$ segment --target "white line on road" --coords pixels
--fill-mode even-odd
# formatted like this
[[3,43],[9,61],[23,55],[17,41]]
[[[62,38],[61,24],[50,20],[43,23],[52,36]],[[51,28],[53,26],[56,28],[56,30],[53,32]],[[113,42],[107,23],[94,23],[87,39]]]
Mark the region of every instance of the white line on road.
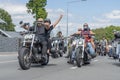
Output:
[[92,62],[97,62],[99,60],[95,60]]
[[76,66],[74,67],[69,68],[72,69],[74,69],[72,70],[79,68]]
[[17,56],[19,54],[0,54],[0,58],[2,55],[2,57],[13,56]]
[[13,62],[17,62],[19,60],[12,60],[10,61],[1,61],[0,63],[8,63]]
[[19,54],[0,54],[0,56],[17,56]]

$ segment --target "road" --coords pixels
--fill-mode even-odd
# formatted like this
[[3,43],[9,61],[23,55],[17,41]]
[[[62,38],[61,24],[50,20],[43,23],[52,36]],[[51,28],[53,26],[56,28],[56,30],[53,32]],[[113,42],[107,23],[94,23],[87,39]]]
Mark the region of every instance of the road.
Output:
[[64,57],[56,59],[50,59],[50,63],[47,66],[33,65],[32,66],[29,70],[22,70],[19,66],[19,64],[17,58],[17,54],[0,54],[0,80],[120,80],[120,64],[119,62],[114,60],[111,58],[107,57],[103,57],[99,56],[93,60],[92,60],[91,64],[83,66],[80,68],[77,67],[66,63],[68,61]]

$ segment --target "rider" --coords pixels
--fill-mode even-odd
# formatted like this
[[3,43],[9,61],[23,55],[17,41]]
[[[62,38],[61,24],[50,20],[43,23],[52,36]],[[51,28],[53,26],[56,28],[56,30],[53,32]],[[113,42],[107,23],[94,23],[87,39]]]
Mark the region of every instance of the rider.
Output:
[[113,31],[114,33],[114,37],[115,37],[113,41],[115,41],[113,42],[117,44],[113,47],[116,47],[116,51],[115,49],[117,55],[116,56],[117,58],[120,52],[120,41],[119,43],[120,39],[120,32],[115,30]]
[[[84,43],[85,47],[88,45],[89,47],[89,51],[92,58],[94,58],[96,56],[95,51],[95,46],[94,41],[92,37],[92,35],[96,34],[92,32],[89,27],[87,23],[86,22],[83,26],[83,31],[82,29],[81,34],[85,39],[85,45]],[[87,44],[86,44],[86,43],[87,43]]]
[[[101,40],[101,45],[103,50],[105,46],[105,53],[108,52],[108,43],[106,38],[103,36],[103,39]],[[105,55],[106,55],[106,54]]]
[[30,27],[26,25],[22,25],[23,28],[27,30],[34,31],[36,30],[36,36],[38,37],[39,42],[42,46],[42,56],[44,59],[46,52],[47,54],[47,45],[46,34],[45,29],[44,20],[42,18],[38,18],[38,20],[36,22],[37,26],[35,30],[35,27],[33,26],[34,27]]
[[51,43],[50,34],[51,32],[56,26],[60,21],[62,19],[63,15],[60,15],[60,18],[59,16],[58,21],[57,19],[55,23],[51,25],[51,20],[49,19],[45,19],[44,22],[46,29],[46,34],[47,32],[46,37],[47,35],[48,48],[47,52],[49,55],[51,47]]
[[62,32],[60,31],[59,31],[56,36],[60,38],[63,38]]
[[[92,35],[96,34],[92,32],[89,27],[87,23],[84,23],[83,28],[84,29],[79,28],[78,30],[79,31],[74,34],[78,34],[84,37],[85,41],[84,46],[86,47],[88,44],[89,48],[89,51],[92,58],[94,58],[96,56],[95,51],[95,46],[94,41],[92,37]],[[87,45],[86,44],[87,42]]]
[[60,30],[57,34],[57,38],[61,39],[60,40],[60,41],[59,45],[60,49],[64,51],[64,41],[63,36],[61,31]]

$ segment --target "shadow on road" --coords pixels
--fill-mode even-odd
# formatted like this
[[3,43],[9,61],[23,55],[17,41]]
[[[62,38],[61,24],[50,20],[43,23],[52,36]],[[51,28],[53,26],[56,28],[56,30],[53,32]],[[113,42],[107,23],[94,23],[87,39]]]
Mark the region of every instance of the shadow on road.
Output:
[[112,60],[116,60],[112,58],[113,57],[108,57],[108,59]]
[[49,64],[44,66],[39,64],[34,64],[30,67],[34,68],[32,67],[39,68],[43,68],[49,66],[49,67],[52,66],[57,66],[57,64]]
[[[57,64],[49,64],[44,66],[39,64],[33,64],[32,63],[31,68],[40,68],[51,67],[49,66],[53,67],[51,66],[57,66]],[[18,70],[23,70],[20,68],[18,68]]]
[[113,63],[113,65],[116,65],[114,66],[120,67],[120,61],[119,63],[117,62],[118,63]]
[[57,66],[57,64],[49,64],[46,66]]

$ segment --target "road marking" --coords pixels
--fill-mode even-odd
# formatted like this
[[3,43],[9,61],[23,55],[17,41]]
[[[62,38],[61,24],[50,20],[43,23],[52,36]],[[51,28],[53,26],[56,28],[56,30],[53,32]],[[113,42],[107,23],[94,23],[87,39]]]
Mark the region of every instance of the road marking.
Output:
[[8,63],[13,62],[17,62],[19,60],[12,60],[10,61],[1,61],[0,63]]
[[1,54],[0,57],[3,56],[1,57],[12,56],[17,56],[19,54]]
[[74,67],[69,68],[72,69],[74,69],[72,70],[79,68],[76,66]]
[[99,60],[95,60],[92,62],[97,62]]

